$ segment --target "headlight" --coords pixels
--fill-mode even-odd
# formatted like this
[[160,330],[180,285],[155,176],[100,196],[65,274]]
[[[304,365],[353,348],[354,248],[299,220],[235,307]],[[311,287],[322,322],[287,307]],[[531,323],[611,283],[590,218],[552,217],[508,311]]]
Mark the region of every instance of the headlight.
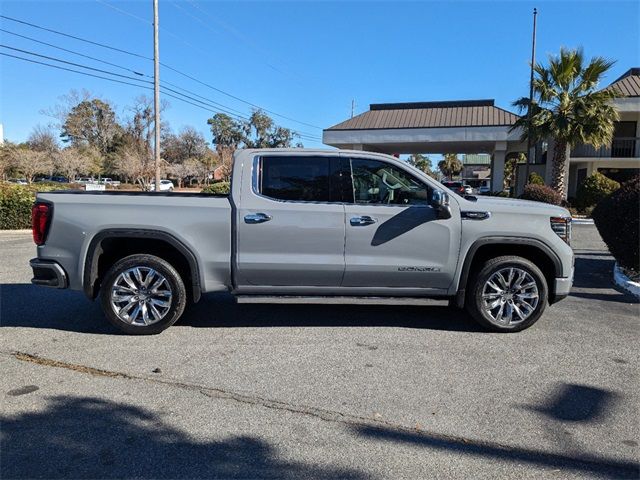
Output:
[[571,240],[571,217],[551,217],[550,222],[552,230],[564,241],[570,246]]

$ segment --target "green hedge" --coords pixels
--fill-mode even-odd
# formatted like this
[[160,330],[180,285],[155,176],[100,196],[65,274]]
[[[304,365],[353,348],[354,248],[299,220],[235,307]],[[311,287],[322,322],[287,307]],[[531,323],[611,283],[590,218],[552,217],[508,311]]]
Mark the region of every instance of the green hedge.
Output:
[[67,185],[56,183],[45,184],[41,183],[24,186],[6,183],[0,183],[0,230],[25,229],[31,229],[31,208],[35,200],[35,193],[39,192],[69,189]]
[[581,210],[585,210],[596,205],[602,200],[609,195],[620,188],[620,184],[613,180],[598,172],[597,172],[585,179],[579,187],[576,196],[576,207]]
[[224,182],[219,182],[213,183],[207,186],[202,189],[201,193],[205,193],[221,195],[225,195],[230,193],[230,182],[226,182],[222,181]]

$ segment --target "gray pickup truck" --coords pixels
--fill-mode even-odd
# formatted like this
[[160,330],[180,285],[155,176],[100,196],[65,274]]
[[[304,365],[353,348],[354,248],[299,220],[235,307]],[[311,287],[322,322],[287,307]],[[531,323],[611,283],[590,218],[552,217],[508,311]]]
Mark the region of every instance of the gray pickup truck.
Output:
[[241,150],[235,154],[230,195],[131,192],[53,192],[37,194],[32,216],[37,255],[31,262],[35,284],[83,291],[90,300],[99,297],[109,322],[129,334],[157,334],[177,321],[190,301],[197,302],[205,292],[228,291],[243,302],[304,301],[318,303],[373,297],[395,303],[417,298],[448,298],[451,306],[465,308],[482,325],[495,331],[519,331],[535,323],[549,304],[568,296],[573,280],[573,253],[570,246],[571,218],[567,209],[540,203],[491,197],[460,196],[402,161],[386,155],[359,151],[290,149]]

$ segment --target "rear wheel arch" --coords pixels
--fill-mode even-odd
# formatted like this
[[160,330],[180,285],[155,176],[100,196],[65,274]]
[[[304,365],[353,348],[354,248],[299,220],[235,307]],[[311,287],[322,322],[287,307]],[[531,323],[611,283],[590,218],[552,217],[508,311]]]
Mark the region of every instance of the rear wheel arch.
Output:
[[560,260],[550,247],[541,241],[535,239],[516,237],[487,237],[478,240],[472,244],[467,253],[464,260],[458,286],[455,302],[456,306],[463,308],[468,283],[473,273],[479,269],[489,259],[507,255],[522,257],[532,262],[543,272],[549,288],[548,294],[551,304],[553,299],[555,278],[562,276],[562,264]]
[[102,278],[113,264],[124,257],[134,254],[148,254],[157,256],[169,262],[180,274],[188,291],[189,296],[196,302],[201,298],[201,287],[200,274],[197,259],[191,250],[178,239],[169,233],[161,231],[142,229],[111,229],[101,231],[92,238],[86,253],[83,272],[83,289],[86,296],[91,299],[96,299]]

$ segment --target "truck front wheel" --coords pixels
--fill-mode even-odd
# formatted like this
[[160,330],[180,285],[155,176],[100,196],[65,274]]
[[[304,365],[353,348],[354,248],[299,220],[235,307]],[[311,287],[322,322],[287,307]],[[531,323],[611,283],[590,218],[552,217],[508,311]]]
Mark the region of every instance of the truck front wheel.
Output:
[[135,254],[117,261],[109,270],[102,281],[100,295],[102,308],[111,324],[128,334],[140,335],[157,334],[175,323],[184,311],[187,296],[184,284],[179,274],[171,264],[156,256],[144,254]]
[[471,279],[466,300],[466,307],[469,313],[483,326],[491,330],[501,332],[516,332],[527,328],[535,323],[542,315],[546,307],[548,294],[547,282],[543,274],[537,266],[525,258],[514,256],[503,256],[487,260]]

